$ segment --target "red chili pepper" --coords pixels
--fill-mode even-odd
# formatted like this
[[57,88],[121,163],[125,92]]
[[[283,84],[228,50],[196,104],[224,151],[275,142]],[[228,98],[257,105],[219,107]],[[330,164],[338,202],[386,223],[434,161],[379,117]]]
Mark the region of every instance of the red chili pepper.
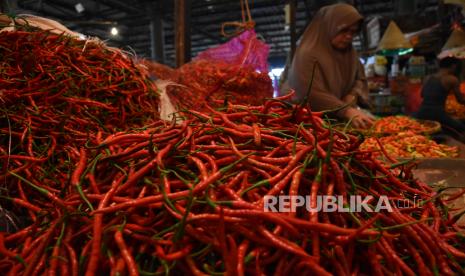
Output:
[[307,267],[308,268],[316,275],[322,275],[327,276],[332,275],[332,274],[326,271],[326,270],[316,263],[310,258],[306,258],[306,259],[300,262],[297,266],[297,270],[299,270],[299,268]]
[[58,221],[53,221],[55,222],[52,222],[50,227],[45,234],[44,238],[43,239],[37,247],[38,248],[34,248],[34,254],[32,255],[32,259],[28,262],[28,266],[26,268],[24,272],[25,275],[32,275],[31,273],[39,271],[43,266],[45,261],[45,256],[47,255],[42,254],[43,252],[49,244],[56,226],[58,225]]
[[[93,229],[93,235],[92,240],[91,251],[86,272],[87,275],[93,275],[97,271],[99,260],[101,253],[101,242],[103,233],[103,226],[102,228],[103,220],[103,215],[104,214],[100,213],[95,214]],[[119,177],[118,179],[114,179],[111,189],[108,191],[98,205],[98,209],[104,208],[110,201],[123,180],[123,177]]]
[[5,248],[4,240],[4,236],[3,233],[0,233],[0,253],[5,256],[12,258],[14,258],[18,255],[13,252],[12,252]]
[[136,264],[132,256],[127,247],[125,242],[121,231],[115,231],[114,238],[124,260],[128,268],[129,275],[134,276],[139,275],[138,269]]

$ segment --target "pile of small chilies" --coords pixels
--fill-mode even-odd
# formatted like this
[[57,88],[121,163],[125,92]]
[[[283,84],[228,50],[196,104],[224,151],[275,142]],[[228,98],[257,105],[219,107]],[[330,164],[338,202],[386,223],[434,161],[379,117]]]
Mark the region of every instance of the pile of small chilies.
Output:
[[378,138],[372,137],[367,138],[361,145],[361,149],[373,151],[377,151],[377,156],[383,156],[383,150],[391,157],[413,158],[436,157],[440,157],[444,158],[451,157],[458,157],[459,153],[459,150],[457,146],[450,146],[437,143],[426,136],[409,131],[405,131],[397,134]]
[[456,101],[455,95],[451,95],[453,94],[447,96],[446,103],[445,108],[446,106],[446,112],[450,115],[458,119],[465,119],[465,106]]
[[369,137],[361,144],[361,148],[365,150],[373,151],[376,156],[382,156],[386,153],[393,158],[418,158],[441,157],[445,158],[450,157],[459,157],[459,148],[456,146],[450,146],[437,143],[425,134],[440,130],[440,125],[434,125],[424,122],[416,120],[407,116],[399,115],[396,116],[389,116],[381,118],[375,121],[374,126],[364,133]]
[[396,134],[400,132],[409,131],[413,133],[420,134],[425,133],[431,130],[431,126],[426,125],[414,119],[407,116],[399,115],[394,116],[389,116],[381,118],[376,120],[374,124],[370,130],[373,134]]
[[[258,106],[240,105],[225,102],[225,106],[202,113],[189,109],[178,114],[182,121],[145,120],[153,112],[133,103],[144,104],[153,87],[139,78],[132,64],[116,62],[119,53],[112,53],[116,59],[98,59],[103,51],[92,47],[95,59],[79,62],[84,56],[70,54],[78,41],[63,42],[60,52],[65,57],[61,64],[54,63],[55,47],[48,47],[32,56],[13,73],[2,74],[1,156],[2,209],[11,219],[18,218],[14,229],[0,233],[0,272],[10,275],[96,275],[155,275],[159,274],[188,275],[222,274],[229,275],[333,275],[373,274],[378,275],[449,275],[465,273],[464,239],[455,221],[459,218],[450,216],[440,197],[427,185],[412,178],[410,164],[383,164],[370,152],[359,149],[359,137],[337,131],[318,113],[312,113],[307,108],[288,104],[286,98],[268,100]],[[309,212],[302,208],[295,212],[271,213],[264,210],[264,195],[308,195],[313,199],[321,195],[339,195],[347,205],[349,195],[372,196],[375,201],[385,194],[392,204],[393,212]],[[17,46],[4,42],[5,37],[26,38],[23,44],[34,52],[38,44],[68,39],[41,33],[20,33],[2,34],[2,46],[9,49]],[[8,55],[15,55],[0,47],[2,68],[18,61]],[[25,79],[24,86],[5,86],[20,77]],[[98,69],[103,63],[114,68],[112,75]],[[63,77],[59,72],[68,66],[77,70]],[[35,78],[48,89],[43,91],[30,80]],[[76,89],[53,89],[65,82]],[[413,205],[404,209],[396,204],[400,200]],[[130,83],[135,87],[124,89],[110,81],[115,79],[126,88]],[[150,122],[140,128],[141,120]]]

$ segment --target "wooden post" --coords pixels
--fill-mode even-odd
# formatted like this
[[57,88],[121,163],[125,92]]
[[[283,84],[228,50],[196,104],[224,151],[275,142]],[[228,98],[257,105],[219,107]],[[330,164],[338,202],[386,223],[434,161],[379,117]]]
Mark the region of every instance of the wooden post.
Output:
[[160,2],[158,4],[154,4],[150,6],[151,14],[150,27],[151,49],[151,59],[163,64],[165,59],[164,54],[164,35],[162,15],[162,8]]
[[190,8],[191,0],[175,0],[175,42],[176,62],[176,66],[179,67],[186,63],[190,61],[191,57],[190,22]]
[[296,48],[297,39],[296,28],[296,0],[291,0],[289,1],[290,19],[290,26],[289,24],[290,32],[290,54],[291,60],[294,55]]

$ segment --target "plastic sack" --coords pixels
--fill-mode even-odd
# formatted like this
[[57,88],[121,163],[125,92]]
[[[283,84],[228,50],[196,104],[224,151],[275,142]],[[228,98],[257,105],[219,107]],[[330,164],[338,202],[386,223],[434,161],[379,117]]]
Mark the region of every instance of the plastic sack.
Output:
[[0,31],[14,31],[16,25],[35,27],[44,30],[52,32],[50,33],[60,34],[64,33],[70,36],[77,37],[82,37],[82,34],[72,31],[62,24],[54,20],[38,16],[27,14],[21,14],[17,15],[15,19],[12,18],[5,14],[0,14],[0,25],[8,25],[8,27],[3,27]]
[[156,80],[155,83],[159,91],[160,97],[159,110],[160,119],[164,120],[169,121],[173,119],[173,115],[176,111],[167,92],[168,87],[175,86],[179,86],[179,84],[177,84],[171,81],[167,80]]
[[238,36],[233,38],[229,41],[217,47],[206,50],[198,55],[194,60],[203,60],[215,62],[225,62],[234,65],[245,66],[249,66],[261,72],[268,72],[268,67],[267,60],[270,47],[266,44],[258,39],[254,30],[246,30]]
[[269,48],[266,44],[258,40],[253,30],[248,30],[224,44],[207,50],[199,54],[193,61],[182,66],[176,70],[176,76],[171,80],[183,86],[168,87],[168,93],[174,105],[179,107],[200,110],[206,110],[206,104],[213,107],[223,104],[226,99],[229,103],[240,104],[260,105],[265,98],[271,98],[273,94],[272,81],[268,74],[267,63]]

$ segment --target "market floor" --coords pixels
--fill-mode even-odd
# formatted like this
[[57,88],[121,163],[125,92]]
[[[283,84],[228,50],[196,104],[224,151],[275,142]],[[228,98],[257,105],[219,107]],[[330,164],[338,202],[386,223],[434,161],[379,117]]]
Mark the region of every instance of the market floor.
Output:
[[[465,188],[465,158],[425,158],[420,160],[413,172],[416,178],[417,178],[424,182],[438,191],[442,189],[443,198],[446,199],[460,194]],[[458,214],[465,211],[465,193],[453,200],[446,202],[452,215]],[[465,226],[465,215],[460,218],[458,225]],[[464,154],[465,149],[461,148],[461,153]],[[462,148],[465,145],[461,144]]]

